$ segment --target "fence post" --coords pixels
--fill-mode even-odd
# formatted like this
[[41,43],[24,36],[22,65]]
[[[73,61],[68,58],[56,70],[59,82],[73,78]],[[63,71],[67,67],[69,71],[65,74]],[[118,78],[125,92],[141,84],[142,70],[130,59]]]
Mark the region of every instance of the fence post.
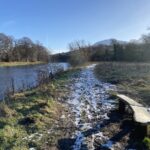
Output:
[[146,126],[146,136],[150,137],[150,123],[147,123]]

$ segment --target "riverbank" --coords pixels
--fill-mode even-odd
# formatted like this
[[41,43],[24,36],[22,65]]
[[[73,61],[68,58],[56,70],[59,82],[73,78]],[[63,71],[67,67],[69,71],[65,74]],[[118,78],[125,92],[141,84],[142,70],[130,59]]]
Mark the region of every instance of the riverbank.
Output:
[[64,105],[65,98],[68,92],[68,87],[65,85],[70,82],[70,77],[76,74],[77,70],[70,70],[56,76],[55,80],[54,80],[47,84],[41,86],[35,89],[30,90],[25,92],[16,94],[12,96],[8,99],[5,99],[5,101],[0,103],[0,144],[1,149],[7,149],[18,150],[22,149],[27,150],[30,148],[41,149],[47,149],[50,147],[56,149],[59,139],[68,138],[70,137],[69,132],[65,131],[69,129],[70,132],[73,132],[73,124],[69,118],[64,118],[63,116],[71,115],[68,108]]
[[45,64],[45,62],[38,61],[36,62],[0,62],[0,67],[12,67],[21,66],[34,65],[41,64]]
[[116,87],[114,85],[100,81],[95,77],[94,70],[95,64],[89,66],[85,66],[79,69],[72,69],[59,74],[49,83],[32,90],[16,94],[10,97],[10,99],[5,101],[0,104],[0,144],[2,149],[7,149],[18,150],[22,149],[27,150],[43,150],[47,149],[54,150],[100,150],[98,149],[107,150],[113,149],[118,150],[128,149],[143,148],[142,139],[135,134],[137,132],[134,127],[131,116],[121,116],[117,111],[116,101],[110,98],[109,93],[110,90],[116,91]]

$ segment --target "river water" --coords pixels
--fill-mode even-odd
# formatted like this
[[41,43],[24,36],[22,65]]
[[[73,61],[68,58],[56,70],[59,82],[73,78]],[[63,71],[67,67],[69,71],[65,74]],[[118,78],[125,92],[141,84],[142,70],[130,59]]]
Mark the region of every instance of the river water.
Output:
[[30,88],[34,87],[37,85],[38,71],[45,70],[45,69],[49,71],[54,73],[61,69],[61,70],[65,70],[68,69],[69,65],[70,64],[64,63],[51,63],[47,64],[33,65],[14,67],[0,67],[0,99],[2,100],[5,96],[7,93],[7,92],[12,90],[12,88],[16,91],[24,90]]

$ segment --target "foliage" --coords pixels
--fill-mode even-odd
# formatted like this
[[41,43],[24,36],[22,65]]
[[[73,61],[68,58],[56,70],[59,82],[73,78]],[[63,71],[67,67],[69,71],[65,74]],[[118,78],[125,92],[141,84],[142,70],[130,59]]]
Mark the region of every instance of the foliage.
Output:
[[143,141],[143,142],[146,146],[148,150],[150,150],[150,138],[146,137],[145,137]]

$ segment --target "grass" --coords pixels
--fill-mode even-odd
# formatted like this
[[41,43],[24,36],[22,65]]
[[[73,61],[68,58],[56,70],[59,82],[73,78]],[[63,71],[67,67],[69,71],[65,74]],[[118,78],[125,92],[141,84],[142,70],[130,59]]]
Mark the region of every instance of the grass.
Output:
[[[109,62],[111,63],[105,62],[104,63],[100,63],[96,66],[95,71],[96,76],[101,80],[105,81],[103,82],[108,82],[116,85],[119,93],[122,93],[131,97],[138,101],[144,105],[149,107],[150,105],[150,63],[125,63],[117,62],[119,63],[113,62]],[[146,137],[143,140],[144,145],[147,147],[146,149],[150,150],[150,138]]]
[[150,138],[146,137],[145,137],[143,141],[143,142],[147,148],[149,150],[150,150]]
[[125,94],[133,98],[138,101],[147,106],[150,106],[150,63],[123,63],[119,62],[119,63],[112,62],[108,63],[104,62],[106,63],[100,63],[96,66],[95,71],[96,75],[99,79],[109,83],[116,84],[118,89],[118,92],[121,93]]
[[78,71],[76,70],[70,70],[57,75],[56,79],[45,85],[41,85],[41,86],[35,89],[30,90],[23,93],[18,93],[10,97],[9,103],[7,104],[3,102],[0,103],[0,150],[8,149],[17,150],[21,150],[19,149],[26,150],[31,147],[35,147],[37,149],[41,149],[48,145],[50,146],[55,145],[58,139],[62,136],[55,132],[50,135],[48,134],[48,130],[52,129],[57,121],[58,122],[61,116],[64,112],[65,108],[62,103],[57,99],[62,98],[62,99],[66,96],[64,95],[65,91],[65,85],[70,82],[70,77]]
[[38,61],[36,62],[0,62],[0,67],[9,67],[20,66],[33,65],[39,64],[43,64],[45,62]]

